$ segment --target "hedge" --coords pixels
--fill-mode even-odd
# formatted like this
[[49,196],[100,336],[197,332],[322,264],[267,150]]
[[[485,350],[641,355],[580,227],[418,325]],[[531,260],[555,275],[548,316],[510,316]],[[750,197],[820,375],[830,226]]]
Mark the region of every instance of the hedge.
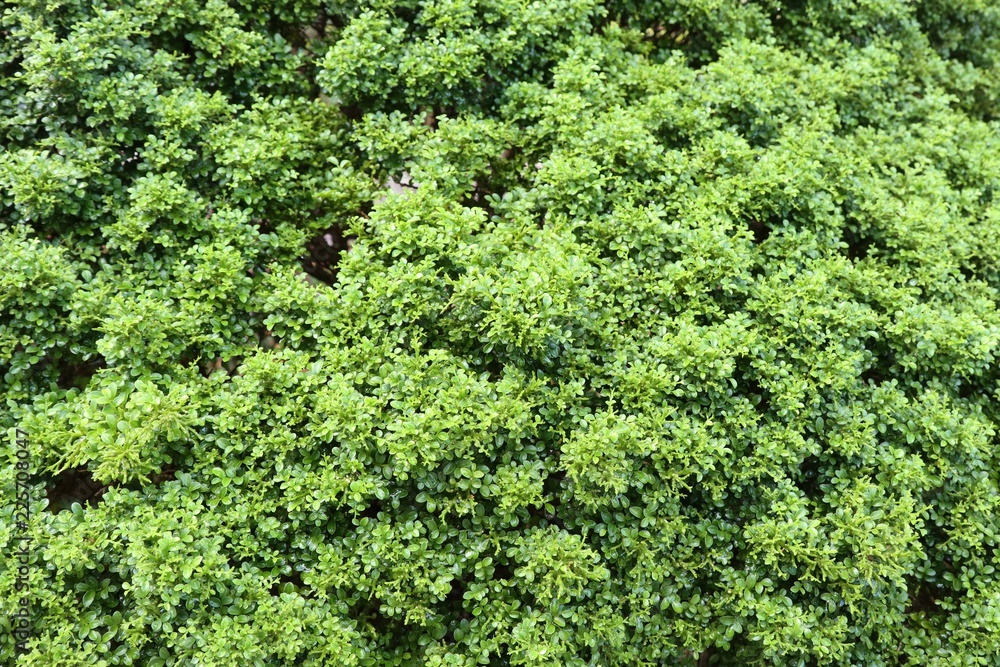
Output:
[[1000,6],[990,0],[423,0],[343,2],[320,0],[12,0],[0,10],[0,410],[3,504],[0,508],[0,662],[21,667],[141,665],[150,667],[317,666],[995,665],[1000,649],[1000,373]]

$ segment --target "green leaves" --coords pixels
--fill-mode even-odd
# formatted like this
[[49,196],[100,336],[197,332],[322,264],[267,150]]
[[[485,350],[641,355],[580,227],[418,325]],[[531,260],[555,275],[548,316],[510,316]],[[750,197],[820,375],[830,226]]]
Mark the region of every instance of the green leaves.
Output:
[[590,28],[591,21],[605,12],[591,0],[563,0],[545,3],[471,2],[422,2],[411,7],[379,3],[371,8],[347,7],[336,9],[343,26],[327,52],[317,79],[327,94],[338,103],[361,106],[367,110],[391,109],[413,111],[422,106],[456,106],[489,109],[500,100],[507,81],[512,77],[538,79],[565,51],[567,42]]
[[[0,15],[0,401],[0,426],[24,428],[32,450],[32,643],[17,665],[695,665],[994,664],[998,640],[997,348],[1000,343],[1000,254],[997,11],[987,2],[805,2],[440,0],[356,3],[156,0],[111,7],[71,1],[51,7],[24,1]],[[0,598],[18,607],[14,512],[0,507]],[[0,473],[6,498],[24,490],[13,466]]]

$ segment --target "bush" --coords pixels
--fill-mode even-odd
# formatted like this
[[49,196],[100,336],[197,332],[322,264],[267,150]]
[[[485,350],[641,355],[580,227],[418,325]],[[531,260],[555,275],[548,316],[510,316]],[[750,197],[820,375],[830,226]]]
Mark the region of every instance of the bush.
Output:
[[[2,662],[22,666],[442,665],[993,665],[1000,647],[1000,457],[998,453],[1000,313],[1000,11],[988,0],[547,2],[448,0],[361,3],[151,0],[139,3],[22,0],[5,6],[0,23],[0,355],[5,499],[0,513]],[[26,527],[16,521],[18,441],[31,450],[31,517]],[[11,629],[22,598],[30,600],[32,638],[18,647]],[[14,554],[33,543],[26,587]]]

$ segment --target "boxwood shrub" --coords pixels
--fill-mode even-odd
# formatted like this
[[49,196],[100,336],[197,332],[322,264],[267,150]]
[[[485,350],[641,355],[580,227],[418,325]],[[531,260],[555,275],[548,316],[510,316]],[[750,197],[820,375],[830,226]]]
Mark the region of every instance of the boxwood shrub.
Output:
[[[0,663],[28,667],[430,666],[995,665],[1000,649],[1000,374],[1000,6],[990,0],[372,0],[368,2],[313,0],[12,0],[0,8],[0,488]],[[28,522],[15,500],[30,493]]]

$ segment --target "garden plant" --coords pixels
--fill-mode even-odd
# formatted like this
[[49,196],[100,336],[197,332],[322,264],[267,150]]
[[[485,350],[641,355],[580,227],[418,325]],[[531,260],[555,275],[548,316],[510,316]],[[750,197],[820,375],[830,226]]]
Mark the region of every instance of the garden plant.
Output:
[[4,0],[0,15],[0,664],[21,667],[336,667],[997,666],[1000,645],[1000,2],[989,0]]

